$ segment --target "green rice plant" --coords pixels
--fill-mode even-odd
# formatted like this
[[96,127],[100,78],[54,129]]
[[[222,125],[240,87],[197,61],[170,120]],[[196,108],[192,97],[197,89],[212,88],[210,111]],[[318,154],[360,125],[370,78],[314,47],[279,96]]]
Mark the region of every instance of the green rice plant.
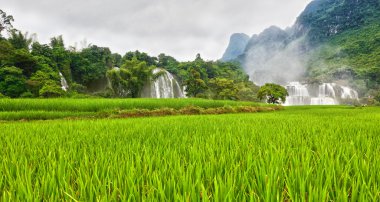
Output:
[[223,100],[188,99],[143,99],[145,98],[137,99],[77,99],[59,98],[57,99],[0,99],[0,111],[30,111],[34,110],[39,111],[76,111],[97,112],[117,109],[121,110],[130,109],[148,109],[171,108],[178,109],[190,106],[196,106],[204,108],[212,108],[228,106],[268,106],[265,104],[250,102],[242,102]]
[[59,111],[13,111],[1,112],[0,110],[0,120],[5,121],[26,120],[48,120],[57,119],[70,118],[68,117],[75,118],[96,117],[98,117],[103,114],[99,114],[94,112],[81,112]]
[[112,118],[133,118],[137,117],[160,116],[187,115],[193,115],[220,114],[243,113],[251,113],[269,111],[273,111],[282,109],[283,108],[278,106],[264,107],[253,107],[249,106],[239,107],[227,107],[207,108],[207,109],[199,107],[188,106],[181,109],[166,108],[152,109],[139,109],[117,110],[112,110],[96,112],[66,111],[6,111],[4,112],[0,111],[0,121],[14,121],[21,120],[25,121],[36,120],[68,119],[89,119]]
[[151,117],[128,119],[61,120],[0,123],[0,201],[380,201],[380,154],[380,108],[340,107],[293,107],[272,113],[236,114],[191,116]]

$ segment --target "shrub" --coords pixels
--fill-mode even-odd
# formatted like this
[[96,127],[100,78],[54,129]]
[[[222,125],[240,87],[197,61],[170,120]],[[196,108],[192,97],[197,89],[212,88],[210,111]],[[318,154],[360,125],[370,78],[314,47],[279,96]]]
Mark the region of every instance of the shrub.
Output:
[[63,96],[65,92],[63,90],[60,86],[53,81],[47,81],[41,89],[40,88],[39,94],[41,97],[48,98],[59,97]]

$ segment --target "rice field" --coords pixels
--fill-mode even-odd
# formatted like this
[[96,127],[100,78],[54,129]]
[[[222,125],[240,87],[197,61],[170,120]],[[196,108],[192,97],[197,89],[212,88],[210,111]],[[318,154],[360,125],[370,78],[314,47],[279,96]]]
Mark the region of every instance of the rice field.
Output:
[[158,116],[179,115],[184,114],[188,115],[207,114],[219,114],[232,113],[249,112],[253,113],[266,111],[281,110],[282,106],[277,106],[251,102],[221,101],[216,100],[194,99],[0,99],[0,121],[12,121],[25,120],[23,121],[38,120],[67,119],[87,119],[110,118],[126,118],[135,117]]
[[82,99],[76,99],[59,98],[55,99],[0,99],[0,111],[61,111],[84,112],[96,112],[120,109],[118,110],[137,109],[157,109],[167,107],[178,109],[190,106],[196,106],[204,108],[213,108],[227,106],[266,106],[266,104],[250,102],[239,102],[224,100],[210,100],[191,98],[193,99],[149,99],[145,98],[135,99],[88,99],[90,98]]
[[284,110],[267,113],[156,117],[122,119],[56,120],[23,122],[17,121],[0,123],[0,201],[195,201],[380,201],[380,195],[380,118],[380,108],[358,108],[338,106],[339,107],[289,107]]

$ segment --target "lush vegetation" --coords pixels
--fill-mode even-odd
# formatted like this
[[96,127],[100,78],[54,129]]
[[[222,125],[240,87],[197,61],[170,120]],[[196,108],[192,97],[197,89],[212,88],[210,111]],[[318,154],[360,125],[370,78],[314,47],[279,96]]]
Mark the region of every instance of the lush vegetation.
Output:
[[362,96],[377,98],[380,93],[380,28],[379,24],[380,18],[380,2],[377,0],[364,0],[360,1],[344,0],[322,0],[312,2],[300,16],[297,21],[307,33],[310,44],[314,47],[310,53],[310,59],[308,63],[308,78],[314,82],[325,81],[343,81],[349,84],[362,93]]
[[374,24],[372,23],[378,24],[380,17],[380,2],[377,0],[363,0],[359,1],[353,0],[318,0],[310,3],[302,14],[297,18],[297,24],[303,25],[302,26],[303,31],[307,31],[311,43],[317,45],[321,42],[328,40],[332,37],[346,31],[360,28],[367,25]]
[[367,92],[367,96],[377,96],[380,89],[380,26],[377,24],[373,24],[368,26],[348,31],[333,37],[327,42],[313,52],[309,65],[309,76],[316,80],[347,80],[361,92]]
[[[156,79],[159,75],[152,74],[152,70],[158,67],[165,69],[176,76],[185,88],[188,97],[198,97],[212,99],[256,101],[256,93],[258,89],[249,79],[237,63],[229,63],[209,61],[204,61],[198,53],[194,61],[180,62],[170,56],[164,54],[154,57],[140,51],[128,52],[123,56],[117,53],[112,53],[109,48],[92,45],[87,45],[81,49],[74,47],[67,48],[62,36],[51,38],[50,44],[41,44],[32,36],[12,28],[13,17],[1,11],[0,33],[8,33],[7,39],[0,34],[0,93],[4,96],[15,98],[24,97],[22,98],[41,97],[47,98],[56,97],[77,97],[83,94],[105,97],[122,97],[135,98],[139,97],[143,86],[150,80]],[[61,79],[60,72],[67,81],[69,88],[64,90],[61,86]]]
[[218,201],[222,200],[245,201],[379,201],[380,193],[378,184],[380,180],[379,169],[379,135],[380,108],[322,107],[294,107],[273,113],[244,114],[232,115],[182,116],[117,120],[103,119],[98,120],[14,122],[1,123],[0,143],[2,162],[0,166],[0,197],[2,201],[59,200],[89,201],[100,200],[116,200],[207,201]]

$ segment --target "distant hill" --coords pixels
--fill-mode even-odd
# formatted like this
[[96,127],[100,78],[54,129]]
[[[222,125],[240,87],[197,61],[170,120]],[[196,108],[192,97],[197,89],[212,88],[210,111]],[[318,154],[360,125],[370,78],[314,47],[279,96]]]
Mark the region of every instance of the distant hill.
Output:
[[250,38],[248,35],[241,33],[234,33],[230,38],[230,42],[221,60],[224,61],[230,61],[236,59],[239,55],[243,54],[246,46]]
[[[268,82],[285,83],[296,79],[311,82],[340,82],[352,86],[364,94],[371,93],[371,91],[380,89],[380,0],[313,0],[300,15],[293,26],[285,30],[275,27],[270,27],[258,35],[252,36],[245,48],[243,54],[228,59],[239,61],[254,82],[261,84]],[[234,41],[230,41],[230,46],[234,46]]]

